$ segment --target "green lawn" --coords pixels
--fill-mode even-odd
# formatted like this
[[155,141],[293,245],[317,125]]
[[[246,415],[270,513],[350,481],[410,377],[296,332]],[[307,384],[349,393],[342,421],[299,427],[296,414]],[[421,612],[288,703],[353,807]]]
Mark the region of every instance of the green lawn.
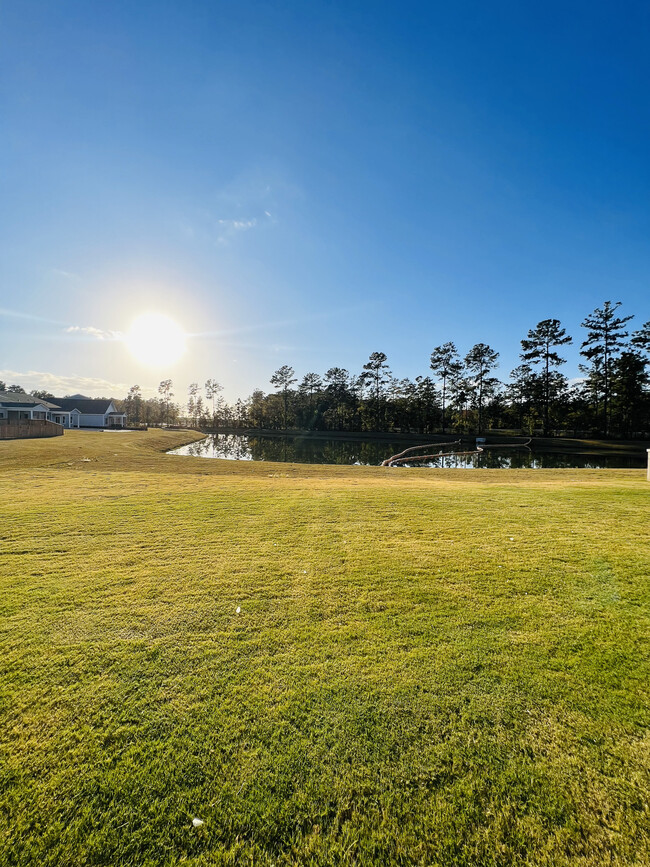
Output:
[[151,431],[145,434],[68,433],[58,439],[0,443],[0,576],[1,644],[0,865],[416,864],[429,865],[646,865],[650,863],[650,488],[643,471],[450,471],[233,463],[163,455],[188,435]]

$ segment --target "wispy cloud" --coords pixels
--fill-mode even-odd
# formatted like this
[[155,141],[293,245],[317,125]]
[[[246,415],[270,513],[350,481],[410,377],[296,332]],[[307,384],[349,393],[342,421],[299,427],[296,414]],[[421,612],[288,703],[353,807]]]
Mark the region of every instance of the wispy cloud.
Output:
[[178,229],[184,238],[191,240],[197,240],[208,243],[228,244],[238,236],[260,227],[264,224],[273,224],[277,221],[266,210],[260,218],[255,216],[229,217],[218,217],[207,211],[198,211],[191,220],[185,217],[180,218],[177,222]]
[[228,341],[220,341],[219,348],[227,348],[235,350],[251,350],[258,354],[262,353],[273,354],[290,352],[299,353],[297,352],[309,351],[310,347],[306,346],[287,345],[278,343],[270,344],[258,342],[252,343]]
[[284,174],[266,169],[249,171],[235,177],[201,205],[182,214],[176,212],[171,216],[175,229],[185,238],[198,243],[227,245],[251,230],[260,231],[279,224],[279,214],[286,214],[292,202],[304,199],[304,191]]
[[[99,340],[103,341],[114,340],[120,341],[124,339],[122,332],[98,328],[94,326],[89,326],[67,325],[64,322],[24,312],[0,307],[0,318],[4,317],[28,321],[45,323],[49,325],[59,326],[64,334],[74,335],[82,338]],[[51,337],[55,336],[56,332],[52,332],[49,336]]]
[[364,309],[363,305],[356,304],[331,309],[292,318],[254,323],[249,323],[245,325],[228,329],[192,333],[186,336],[193,338],[204,339],[218,338],[221,340],[225,337],[241,335],[246,333],[279,329],[298,326],[341,318],[356,314]]
[[194,239],[196,235],[196,227],[185,218],[181,217],[177,222],[178,228],[183,236],[188,239]]
[[46,390],[57,396],[74,393],[81,393],[89,396],[114,397],[123,397],[127,392],[129,386],[123,383],[112,382],[106,379],[81,376],[75,374],[67,375],[61,375],[45,372],[29,370],[23,372],[5,369],[0,371],[0,379],[8,383],[17,383],[27,390]]
[[44,322],[49,324],[60,325],[64,324],[60,321],[51,319],[24,312],[12,310],[5,308],[0,308],[0,317],[4,317],[22,319],[32,321]]
[[232,219],[218,219],[218,224],[237,231],[245,231],[257,226],[257,221],[256,217],[251,219],[242,220]]
[[51,273],[58,276],[63,277],[69,280],[81,280],[82,278],[76,273],[61,269],[57,268],[51,268]]
[[243,219],[219,219],[215,222],[218,228],[217,242],[220,244],[228,244],[233,237],[241,233],[246,232],[254,228],[258,225],[258,219],[254,217]]
[[93,326],[69,326],[63,330],[67,333],[80,335],[103,341],[106,340],[123,340],[123,335],[120,331],[105,330],[97,328]]

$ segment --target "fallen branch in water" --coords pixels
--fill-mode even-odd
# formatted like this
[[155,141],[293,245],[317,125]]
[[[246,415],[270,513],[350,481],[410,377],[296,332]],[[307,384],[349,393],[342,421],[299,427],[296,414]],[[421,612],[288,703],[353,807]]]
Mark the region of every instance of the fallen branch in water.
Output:
[[446,457],[468,456],[481,454],[485,449],[492,448],[529,448],[532,441],[532,436],[524,443],[507,443],[485,444],[478,446],[475,450],[465,451],[454,451],[450,452],[425,455],[419,455],[409,454],[420,449],[424,449],[438,446],[440,447],[460,444],[461,440],[445,443],[425,445],[411,447],[401,452],[382,462],[382,466],[390,467],[412,462],[413,461],[431,461]]
[[394,466],[413,461],[432,461],[439,458],[474,455],[482,453],[483,449],[479,446],[476,450],[468,451],[458,451],[443,453],[439,453],[432,455],[413,455],[409,457],[391,459],[390,462],[383,464],[387,466]]
[[[410,447],[386,460],[382,462],[382,466],[391,466],[393,462],[402,458],[411,452],[416,451],[419,449],[431,448],[456,445],[456,444],[460,444],[461,440],[447,442],[436,444],[427,444]],[[417,458],[411,457],[412,461]]]

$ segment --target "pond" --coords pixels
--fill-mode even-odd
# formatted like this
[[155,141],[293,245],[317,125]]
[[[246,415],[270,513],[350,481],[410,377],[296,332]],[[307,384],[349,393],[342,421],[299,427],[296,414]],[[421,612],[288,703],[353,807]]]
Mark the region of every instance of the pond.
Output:
[[[397,439],[393,441],[362,439],[323,438],[292,436],[272,436],[233,434],[213,434],[200,441],[172,450],[168,454],[235,460],[378,466],[386,459],[412,446],[414,442]],[[419,463],[414,459],[410,466],[420,466],[461,469],[484,468],[642,468],[646,466],[646,454],[641,448],[638,453],[626,454],[613,452],[608,454],[540,451],[526,447],[490,446],[483,453],[476,455],[456,455]],[[427,452],[451,451],[450,447],[441,445]],[[466,450],[472,446],[454,446],[456,450]]]

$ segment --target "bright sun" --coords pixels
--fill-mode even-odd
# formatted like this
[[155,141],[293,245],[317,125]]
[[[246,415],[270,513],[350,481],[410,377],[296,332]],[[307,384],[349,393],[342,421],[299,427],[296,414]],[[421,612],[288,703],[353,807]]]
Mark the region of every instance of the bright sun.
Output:
[[173,364],[183,355],[186,349],[186,335],[176,322],[164,314],[151,312],[143,314],[135,319],[125,340],[128,347],[131,352],[139,362],[145,365],[158,367]]

